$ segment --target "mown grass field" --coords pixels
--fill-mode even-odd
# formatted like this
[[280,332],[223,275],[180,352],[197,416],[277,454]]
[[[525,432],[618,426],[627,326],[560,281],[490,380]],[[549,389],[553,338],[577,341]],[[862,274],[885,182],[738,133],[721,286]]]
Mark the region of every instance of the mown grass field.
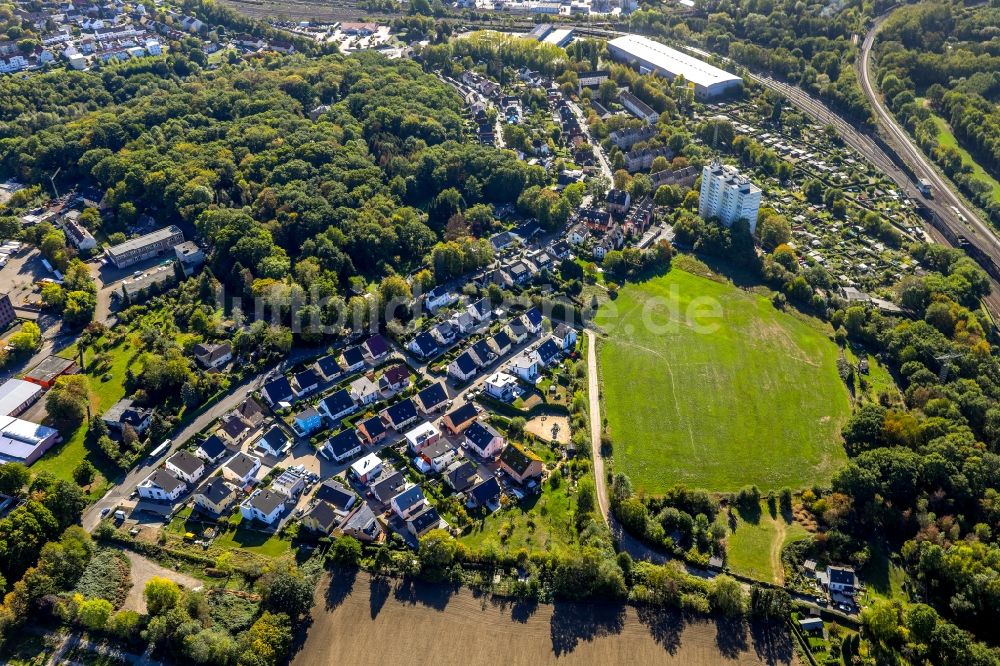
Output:
[[[734,510],[734,525],[727,525],[731,531],[727,539],[727,565],[737,573],[778,584],[783,583],[784,576],[781,552],[785,545],[805,538],[809,535],[804,527],[788,516],[784,516],[779,512],[771,513],[766,502],[762,502],[759,516],[743,516]],[[721,514],[719,520],[725,522],[726,517]]]
[[[694,275],[675,268],[665,276],[625,287],[616,300],[601,306],[595,322],[608,333],[598,349],[604,407],[616,470],[627,473],[638,491],[656,494],[678,483],[714,491],[732,491],[750,483],[765,490],[827,482],[846,458],[838,433],[851,408],[848,393],[836,370],[838,350],[819,321],[776,310],[766,297],[746,292],[733,285]],[[716,318],[697,316],[697,310],[709,311],[715,306]]]
[[[109,476],[117,476],[118,472],[105,464],[105,459],[97,452],[88,450],[86,446],[86,423],[82,423],[70,432],[61,432],[64,442],[54,447],[39,459],[32,468],[35,472],[50,472],[60,479],[72,480],[73,470],[85,459],[90,460],[98,469],[101,475],[90,488],[89,497],[95,499],[101,497],[110,485]],[[110,366],[95,374],[90,365],[96,352],[88,350],[85,357],[88,367],[87,377],[91,392],[91,412],[100,415],[125,395],[124,383],[126,372],[133,361],[136,351],[127,341],[109,350]],[[78,358],[77,349],[74,345],[58,353],[66,358]]]

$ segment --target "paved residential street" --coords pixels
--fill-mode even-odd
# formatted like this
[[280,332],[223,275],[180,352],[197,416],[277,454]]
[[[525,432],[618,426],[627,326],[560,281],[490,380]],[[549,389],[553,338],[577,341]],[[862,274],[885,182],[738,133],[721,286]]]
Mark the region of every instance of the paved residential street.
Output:
[[[138,484],[157,468],[171,454],[183,447],[189,439],[206,428],[215,420],[238,405],[247,395],[261,387],[268,373],[262,373],[231,388],[228,393],[173,435],[170,449],[154,461],[147,457],[141,465],[133,469],[100,500],[91,506],[82,516],[82,524],[86,530],[91,531],[100,523],[102,510],[106,508],[110,510],[129,497]],[[317,349],[306,348],[293,350],[292,355],[282,363],[281,367],[289,367],[302,360],[318,354]]]

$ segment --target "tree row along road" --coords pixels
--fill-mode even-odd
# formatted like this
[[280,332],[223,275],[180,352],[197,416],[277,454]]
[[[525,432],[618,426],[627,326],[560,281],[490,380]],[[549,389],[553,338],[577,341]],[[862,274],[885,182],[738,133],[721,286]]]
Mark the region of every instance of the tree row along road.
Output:
[[[926,178],[935,188],[935,199],[944,205],[953,206],[966,217],[970,229],[974,234],[981,235],[983,241],[988,241],[994,250],[990,255],[1000,263],[1000,241],[990,226],[982,221],[978,215],[952,188],[951,184],[937,169],[919,147],[914,144],[906,130],[899,124],[885,105],[878,90],[873,82],[871,74],[871,54],[875,39],[883,22],[890,16],[891,12],[877,18],[863,41],[859,61],[859,79],[864,93],[870,102],[878,117],[878,126],[887,134],[886,139],[910,167],[918,178]],[[947,210],[945,217],[954,218],[954,211]]]

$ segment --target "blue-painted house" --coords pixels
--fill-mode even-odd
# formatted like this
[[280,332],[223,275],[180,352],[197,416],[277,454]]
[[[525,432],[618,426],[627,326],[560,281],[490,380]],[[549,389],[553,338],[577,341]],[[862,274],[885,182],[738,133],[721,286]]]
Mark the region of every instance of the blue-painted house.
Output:
[[323,418],[319,411],[313,407],[309,407],[296,414],[293,418],[295,430],[306,436],[310,435],[322,429],[323,425]]

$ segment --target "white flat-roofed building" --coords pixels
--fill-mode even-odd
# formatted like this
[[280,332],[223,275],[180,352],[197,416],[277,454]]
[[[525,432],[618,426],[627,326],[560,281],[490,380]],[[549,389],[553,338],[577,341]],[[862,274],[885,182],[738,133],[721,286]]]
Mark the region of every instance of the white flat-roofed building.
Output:
[[17,416],[38,400],[43,391],[42,387],[34,383],[18,379],[9,379],[0,386],[0,416]]
[[637,64],[640,72],[661,74],[671,80],[681,75],[693,87],[696,97],[703,99],[713,98],[742,87],[742,79],[738,76],[648,38],[637,35],[625,35],[608,42],[608,50],[616,60]]
[[761,189],[753,184],[734,167],[723,165],[717,161],[703,167],[701,189],[699,199],[699,214],[705,219],[716,217],[727,227],[744,217],[749,223],[751,233],[755,232],[761,197]]
[[109,259],[117,268],[124,268],[144,260],[161,254],[184,241],[183,232],[176,225],[170,225],[139,237],[128,240],[120,244],[107,249],[106,253]]
[[553,30],[544,37],[543,43],[551,44],[560,47],[564,47],[573,39],[573,28],[561,28]]
[[61,440],[58,431],[52,428],[42,425],[12,417],[5,416],[0,418],[0,464],[7,462],[19,462],[26,465],[30,465],[43,455],[49,448]]

